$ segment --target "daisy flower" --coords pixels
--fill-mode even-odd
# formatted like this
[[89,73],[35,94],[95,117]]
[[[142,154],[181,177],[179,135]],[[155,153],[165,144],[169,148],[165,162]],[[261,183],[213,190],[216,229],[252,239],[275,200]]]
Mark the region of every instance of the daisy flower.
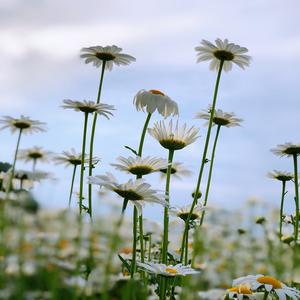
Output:
[[[185,205],[187,206],[179,207],[172,207],[169,209],[169,213],[174,216],[178,217],[184,221],[186,221],[191,209],[191,205]],[[201,204],[199,202],[199,204],[195,206],[191,215],[190,220],[194,221],[195,220],[200,218],[202,213],[207,207],[205,207]]]
[[114,65],[120,66],[121,65],[128,65],[132,62],[137,61],[134,57],[127,54],[121,53],[122,48],[116,46],[115,44],[111,46],[104,46],[106,47],[98,46],[94,46],[81,49],[81,53],[80,57],[83,58],[86,64],[91,63],[96,67],[99,67],[105,64],[105,69],[111,71]]
[[300,153],[300,144],[285,143],[285,144],[278,145],[277,148],[270,149],[272,150],[270,151],[276,155],[281,156],[288,156],[299,155]]
[[[81,157],[82,157],[81,153],[77,153],[75,149],[71,147],[70,151],[63,151],[62,154],[56,156],[52,159],[57,163],[55,164],[61,164],[65,165],[65,167],[72,165],[75,166],[81,165]],[[101,159],[97,157],[93,157],[92,159],[93,161],[93,165],[96,165]],[[84,158],[85,163],[89,163],[89,159],[87,155],[85,155],[85,160]]]
[[[230,127],[240,126],[240,122],[244,121],[240,118],[236,118],[234,113],[232,112],[230,113],[224,112],[220,109],[214,111],[213,124],[216,125]],[[208,121],[205,123],[206,127],[209,123],[210,118],[211,114],[211,110],[209,109],[202,112],[197,113],[195,118],[207,120]]]
[[192,274],[197,274],[200,272],[199,271],[192,269],[189,264],[185,266],[181,264],[174,265],[170,265],[155,263],[150,262],[144,263],[138,262],[137,264],[140,268],[149,273],[155,274],[156,275],[160,275],[168,277],[183,276],[189,275]]
[[34,146],[34,147],[27,149],[23,149],[19,151],[18,159],[27,162],[34,161],[49,162],[51,155],[52,157],[53,152],[49,151],[45,151],[42,147]]
[[102,115],[108,119],[109,119],[109,117],[113,115],[110,110],[115,110],[114,106],[112,105],[104,104],[100,103],[98,104],[92,101],[88,101],[84,100],[82,101],[72,100],[68,100],[68,99],[63,101],[65,104],[61,106],[66,109],[73,109],[76,111],[80,111],[86,113],[97,113],[98,115]]
[[140,176],[142,176],[155,172],[159,171],[163,168],[167,168],[168,164],[166,160],[160,158],[152,157],[148,156],[144,158],[138,157],[140,156],[132,157],[131,156],[127,158],[121,156],[116,159],[121,163],[117,164],[110,164],[113,166],[117,169],[129,173]]
[[153,128],[148,128],[148,133],[154,137],[164,148],[174,151],[175,150],[179,150],[194,142],[198,137],[197,135],[200,130],[193,126],[188,129],[187,124],[183,124],[183,126],[179,126],[177,121],[174,127],[171,119],[167,126],[164,121],[156,122]]
[[233,286],[237,285],[246,284],[250,285],[252,290],[255,290],[263,288],[266,292],[277,295],[280,300],[286,300],[287,296],[292,298],[293,299],[300,299],[300,291],[299,291],[295,288],[293,288],[289,287],[277,279],[271,276],[266,276],[259,274],[257,275],[250,275],[236,279],[233,282]]
[[[182,165],[184,164],[179,162],[174,162],[173,164],[172,162],[171,170],[172,178],[181,179],[186,176],[191,176],[192,174],[192,172]],[[167,173],[167,167],[165,168],[160,169],[160,178],[164,180]]]
[[131,179],[127,182],[122,184],[118,183],[116,179],[112,174],[107,172],[106,175],[90,176],[88,178],[88,183],[98,185],[107,189],[114,192],[121,197],[131,202],[137,209],[141,216],[142,208],[146,202],[153,203],[158,203],[164,206],[169,206],[165,199],[165,195],[160,193],[156,190],[151,189],[151,186],[142,179],[133,180]]
[[176,102],[159,90],[155,90],[153,89],[148,91],[143,89],[138,92],[134,98],[133,102],[139,112],[140,110],[144,111],[147,110],[145,111],[152,114],[156,109],[162,116],[167,117],[171,115],[176,116],[174,115],[178,115],[178,106]]
[[256,298],[251,289],[249,285],[245,284],[241,284],[233,287],[227,290],[230,298],[242,300],[245,299],[256,299]]
[[229,43],[227,39],[222,40],[218,38],[215,41],[215,45],[207,40],[202,40],[199,46],[195,48],[198,57],[196,62],[210,61],[210,70],[219,70],[220,64],[223,61],[223,67],[224,71],[229,72],[232,68],[233,63],[237,65],[243,69],[248,65],[249,67],[251,56],[244,54],[248,52],[248,49],[233,43]]
[[33,120],[28,117],[21,115],[20,118],[13,118],[8,116],[4,116],[0,121],[3,125],[0,129],[1,130],[7,128],[9,128],[11,131],[13,133],[21,129],[23,133],[29,133],[29,134],[37,132],[41,132],[45,131],[44,125],[46,124],[46,123],[35,120]]
[[271,179],[276,179],[280,181],[289,181],[293,179],[294,177],[292,173],[283,171],[274,170],[274,171],[268,173],[268,177],[273,178]]

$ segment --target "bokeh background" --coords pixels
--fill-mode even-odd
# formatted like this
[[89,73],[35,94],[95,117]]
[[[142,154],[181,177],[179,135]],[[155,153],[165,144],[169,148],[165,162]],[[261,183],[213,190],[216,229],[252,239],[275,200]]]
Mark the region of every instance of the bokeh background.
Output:
[[[121,180],[129,178],[109,166],[117,156],[132,154],[122,146],[137,147],[139,137],[146,115],[136,110],[132,103],[134,95],[141,89],[160,89],[177,101],[180,109],[180,121],[201,127],[201,136],[196,143],[175,154],[175,161],[184,162],[185,166],[193,171],[193,176],[180,181],[172,180],[172,204],[190,203],[200,163],[206,129],[203,121],[194,119],[196,112],[206,108],[211,101],[216,74],[210,71],[206,63],[197,64],[194,48],[203,38],[212,41],[217,37],[224,38],[247,48],[253,59],[250,67],[245,72],[236,67],[222,76],[217,107],[235,113],[244,120],[242,128],[224,128],[220,136],[209,203],[230,209],[238,208],[249,198],[263,199],[270,204],[279,205],[280,184],[266,177],[266,173],[273,169],[292,171],[292,160],[275,157],[269,150],[278,144],[290,141],[299,142],[299,104],[300,37],[299,16],[300,5],[298,1],[261,0],[243,1],[233,0],[193,1],[159,0],[145,1],[115,1],[91,0],[87,1],[55,0],[1,0],[0,5],[0,92],[1,114],[17,117],[22,114],[46,122],[48,129],[46,133],[22,137],[21,149],[36,145],[58,153],[73,147],[80,151],[82,131],[82,119],[80,114],[60,107],[64,98],[96,100],[97,90],[100,70],[90,65],[85,65],[79,57],[81,47],[115,44],[122,47],[124,52],[136,57],[137,62],[125,67],[116,67],[105,75],[102,97],[102,102],[115,105],[117,109],[114,117],[109,121],[100,117],[97,128],[95,154],[102,158],[102,163],[96,168],[95,175],[110,170]],[[34,192],[40,203],[48,207],[66,207],[72,170],[57,166],[44,164],[38,168],[55,173],[57,180],[45,182],[35,187]],[[11,162],[17,136],[13,136],[7,131],[1,131],[0,160]],[[145,154],[166,157],[166,153],[152,137],[148,136],[145,143]],[[155,188],[164,189],[164,183],[155,175],[150,175],[149,180]],[[293,190],[292,185],[288,187],[287,206],[292,210]],[[159,219],[160,207],[153,207],[145,213]],[[17,168],[32,168],[18,162]],[[152,121],[162,118],[156,113]]]

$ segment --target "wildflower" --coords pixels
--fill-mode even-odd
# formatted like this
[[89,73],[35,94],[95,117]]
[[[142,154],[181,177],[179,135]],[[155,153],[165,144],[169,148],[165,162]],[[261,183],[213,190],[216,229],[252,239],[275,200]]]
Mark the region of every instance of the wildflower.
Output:
[[114,192],[123,198],[131,202],[137,209],[140,215],[142,212],[142,207],[145,202],[158,203],[166,207],[169,204],[164,200],[165,196],[157,191],[150,188],[150,184],[144,182],[144,180],[142,179],[133,180],[131,179],[127,182],[123,184],[119,184],[115,178],[111,173],[106,173],[106,175],[99,175],[94,177],[89,175],[88,180],[89,184],[95,184],[105,188]]
[[156,109],[160,114],[166,118],[167,117],[171,115],[176,116],[174,115],[178,115],[178,107],[176,102],[162,92],[158,90],[150,90],[148,91],[144,90],[140,90],[136,95],[134,98],[133,102],[135,105],[137,110],[140,111],[140,110],[145,111],[145,108],[147,112],[152,114]]
[[229,43],[227,39],[222,40],[218,38],[215,40],[216,46],[210,42],[206,40],[202,40],[201,45],[195,48],[198,57],[197,62],[207,61],[211,61],[210,64],[210,70],[218,70],[221,62],[223,62],[223,68],[226,72],[232,70],[232,63],[237,65],[243,69],[247,66],[249,66],[250,61],[251,57],[244,54],[248,52],[248,49],[244,47],[240,47],[239,45],[233,43]]
[[[178,179],[182,179],[182,176],[191,176],[192,172],[183,166],[183,164],[179,162],[173,162],[171,167],[171,171],[172,177]],[[161,179],[164,179],[167,173],[167,168],[162,168],[164,169],[160,169],[161,176]]]
[[[240,122],[244,121],[243,120],[239,118],[236,118],[234,113],[232,112],[230,113],[224,112],[220,109],[216,110],[215,110],[213,118],[213,124],[216,125],[228,127],[231,127],[240,126]],[[204,124],[207,125],[209,124],[209,122],[211,114],[211,110],[209,109],[201,113],[197,113],[195,118],[209,120]]]
[[299,155],[300,153],[300,144],[284,143],[286,144],[281,144],[276,147],[278,148],[275,148],[271,149],[271,153],[272,151],[275,155],[284,156],[288,156]]
[[116,46],[115,44],[111,46],[104,46],[106,47],[98,46],[94,46],[81,49],[81,53],[80,57],[84,59],[86,64],[91,63],[96,67],[100,67],[101,65],[105,64],[105,69],[111,71],[114,65],[120,66],[121,65],[128,65],[132,62],[136,61],[135,58],[127,54],[121,53],[122,48]]
[[[229,289],[228,288],[229,297],[232,298],[236,298],[240,300],[244,299],[255,299],[255,297],[249,286],[249,285],[242,284],[233,287]],[[245,295],[245,298],[244,297]]]
[[112,105],[104,104],[100,103],[98,104],[92,101],[88,101],[84,100],[83,101],[71,100],[65,100],[63,101],[65,104],[61,106],[66,109],[73,109],[76,111],[80,111],[86,113],[97,113],[98,115],[102,115],[108,119],[109,119],[109,117],[113,115],[110,110],[115,110],[114,106]]
[[293,179],[294,177],[292,173],[288,172],[274,170],[273,172],[269,172],[268,175],[268,177],[279,180],[280,181],[289,181]]
[[[186,221],[188,216],[191,209],[191,205],[185,205],[187,206],[179,207],[173,207],[169,209],[170,214],[178,217],[184,221]],[[206,207],[199,203],[199,204],[195,206],[191,215],[190,220],[195,221],[193,220],[199,219],[202,213]]]
[[13,118],[8,116],[4,116],[1,120],[0,118],[0,123],[4,124],[0,129],[1,130],[7,128],[9,128],[11,131],[13,133],[19,130],[20,130],[24,133],[29,133],[29,134],[37,132],[41,132],[45,131],[44,124],[46,123],[35,120],[33,120],[28,117],[21,115],[20,118]]
[[174,129],[172,119],[167,126],[164,121],[156,122],[153,128],[148,130],[149,134],[151,135],[165,148],[173,151],[182,149],[188,145],[192,143],[198,138],[197,133],[198,135],[199,130],[193,126],[187,129],[187,124],[185,124],[180,128],[177,121]]
[[156,275],[160,275],[168,277],[183,276],[189,275],[192,274],[197,274],[200,272],[196,270],[195,270],[190,267],[190,265],[185,266],[181,264],[174,265],[170,265],[155,263],[148,262],[146,263],[142,263],[138,262],[137,264],[140,268],[149,273],[151,273]]
[[119,164],[110,164],[113,166],[117,169],[123,171],[136,175],[141,176],[149,174],[155,172],[160,171],[161,168],[166,168],[167,166],[167,161],[163,159],[149,156],[142,158],[138,156],[134,157],[130,157],[126,158],[121,156],[116,159],[121,163]]
[[19,152],[18,159],[27,162],[33,161],[33,170],[35,170],[35,166],[37,162],[38,161],[45,162],[49,162],[50,159],[53,153],[50,151],[46,151],[41,147],[39,147],[35,146],[35,147],[27,149],[20,150]]

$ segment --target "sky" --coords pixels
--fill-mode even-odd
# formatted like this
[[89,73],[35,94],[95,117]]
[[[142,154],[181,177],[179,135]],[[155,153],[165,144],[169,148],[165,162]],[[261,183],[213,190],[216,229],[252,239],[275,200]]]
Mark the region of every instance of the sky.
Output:
[[[218,144],[209,202],[225,208],[232,209],[239,207],[249,198],[263,199],[270,204],[279,205],[281,184],[266,177],[266,173],[274,169],[292,171],[292,160],[275,157],[269,150],[278,144],[289,142],[299,143],[299,118],[300,106],[298,89],[299,85],[300,53],[299,1],[258,0],[248,1],[221,0],[205,1],[200,0],[180,1],[173,0],[131,1],[113,1],[91,0],[87,1],[29,0],[1,0],[0,5],[0,92],[1,114],[18,117],[22,114],[46,122],[49,130],[45,133],[22,137],[21,149],[36,145],[58,153],[73,147],[80,151],[81,146],[83,119],[79,113],[61,109],[63,99],[96,100],[100,70],[90,65],[85,65],[79,57],[81,47],[115,45],[122,47],[124,52],[136,57],[136,62],[126,67],[115,67],[105,75],[101,102],[114,105],[117,109],[110,121],[100,117],[97,127],[95,154],[103,160],[93,173],[100,174],[110,170],[122,181],[129,179],[128,175],[122,174],[109,165],[120,155],[127,156],[131,154],[124,146],[137,147],[146,114],[137,112],[132,102],[135,94],[142,89],[160,89],[178,103],[180,111],[179,122],[200,127],[200,137],[197,142],[175,153],[175,161],[180,161],[193,172],[193,176],[171,182],[171,201],[173,205],[189,204],[192,199],[190,194],[194,190],[201,158],[206,130],[203,121],[194,119],[196,113],[208,107],[212,99],[216,73],[209,70],[207,63],[197,64],[195,48],[204,39],[211,41],[222,38],[248,48],[252,59],[251,66],[244,71],[235,66],[231,72],[222,74],[217,104],[217,108],[234,113],[245,121],[240,128],[222,128]],[[36,186],[34,192],[40,203],[47,207],[66,207],[72,170],[50,164],[40,164],[38,168],[55,173],[56,181],[45,182]],[[11,162],[17,137],[8,131],[1,131],[1,160]],[[148,134],[145,143],[145,155],[167,157],[167,152]],[[148,181],[157,189],[164,190],[164,184],[156,174],[148,177]],[[293,209],[293,185],[288,185],[287,209]],[[153,207],[145,213],[155,217],[161,208]],[[18,162],[17,168],[30,169],[30,165]],[[96,205],[101,210],[101,198],[96,197]],[[155,114],[150,126],[162,116]],[[204,190],[206,181],[205,175],[201,189]],[[75,187],[78,191],[78,179]]]

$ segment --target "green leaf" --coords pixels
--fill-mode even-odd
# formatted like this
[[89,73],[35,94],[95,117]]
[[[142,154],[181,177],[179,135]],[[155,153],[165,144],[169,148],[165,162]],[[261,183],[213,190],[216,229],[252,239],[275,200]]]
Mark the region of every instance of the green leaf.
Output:
[[125,145],[124,147],[132,152],[137,156],[138,156],[138,155],[137,151],[130,147]]

